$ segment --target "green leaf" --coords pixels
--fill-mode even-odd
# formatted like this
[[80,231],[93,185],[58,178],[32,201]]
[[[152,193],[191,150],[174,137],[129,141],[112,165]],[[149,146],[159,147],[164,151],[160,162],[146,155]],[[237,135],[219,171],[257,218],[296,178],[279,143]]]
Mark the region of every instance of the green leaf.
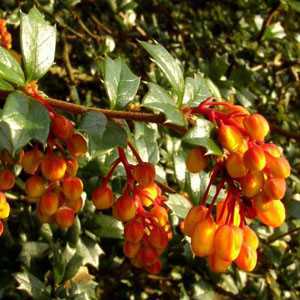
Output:
[[182,149],[179,149],[179,151],[174,152],[173,155],[174,168],[176,180],[177,180],[180,187],[183,191],[185,185],[186,173],[186,165],[185,161],[184,152]]
[[288,3],[290,7],[294,10],[298,12],[300,12],[300,2],[297,0],[287,0]]
[[107,125],[107,119],[105,115],[101,113],[97,112],[87,112],[83,117],[79,126],[79,128],[83,131],[88,134],[89,139],[89,143],[90,149],[96,149],[98,145],[102,143],[102,137]]
[[110,216],[102,214],[98,214],[100,215],[95,215],[93,218],[94,224],[98,227],[96,231],[96,232],[99,237],[112,238],[119,239],[123,239],[123,234],[124,228],[123,230],[123,225],[121,222]]
[[186,123],[183,115],[179,109],[176,106],[173,100],[169,95],[163,88],[158,85],[153,83],[148,83],[149,89],[143,100],[143,106],[164,113],[166,116],[166,122],[175,124],[181,126],[185,126]]
[[263,39],[269,40],[272,39],[282,39],[286,37],[286,34],[284,28],[281,24],[280,22],[276,22],[268,26],[263,36]]
[[198,118],[196,122],[196,125],[187,132],[183,138],[183,142],[195,146],[202,146],[207,149],[207,153],[210,154],[218,155],[222,155],[222,151],[219,146],[215,143],[213,139],[210,138],[211,132],[213,128],[213,124],[209,121],[205,119]]
[[178,60],[177,60],[172,56],[170,54],[164,47],[158,44],[153,44],[146,42],[140,42],[144,48],[152,57],[154,61],[164,74],[171,85],[176,92],[179,97],[183,97],[184,87],[184,79],[182,70],[181,65]]
[[148,124],[140,122],[134,122],[135,129],[134,134],[135,141],[135,145],[138,151],[138,152],[143,160],[146,161],[150,162],[154,164],[158,163],[159,159],[159,149],[157,141],[159,137],[158,128],[157,130],[157,125],[153,124]]
[[0,46],[0,77],[1,81],[5,80],[9,82],[18,86],[23,86],[25,82],[24,74],[22,69],[20,65],[15,58],[11,55],[9,51],[5,49]]
[[5,149],[9,151],[9,153],[12,153],[13,151],[13,147],[12,142],[10,136],[10,129],[7,123],[0,121],[0,150]]
[[83,260],[83,258],[81,255],[75,254],[70,260],[67,265],[65,271],[63,279],[63,282],[73,278],[75,276],[79,269],[82,264]]
[[29,294],[34,300],[46,300],[51,299],[49,292],[50,291],[47,291],[46,287],[42,281],[41,281],[36,277],[30,273],[29,272],[26,272],[22,273],[18,273],[14,276],[19,284],[18,288],[19,290],[23,290]]
[[186,198],[183,196],[179,194],[170,194],[168,200],[166,203],[169,208],[179,217],[181,218],[185,218],[192,206],[191,202]]
[[49,248],[49,246],[47,243],[39,242],[27,242],[23,244],[22,250],[20,256],[25,265],[30,266],[31,260],[31,259],[35,257],[39,257],[43,256]]
[[78,241],[77,248],[77,255],[82,256],[83,258],[82,264],[85,265],[85,264],[89,264],[95,267],[96,268],[98,268],[99,262],[99,256],[104,253],[103,251],[98,244],[90,239],[86,238],[87,239],[82,239]]
[[124,108],[129,102],[133,100],[137,92],[140,82],[140,78],[134,75],[122,58],[117,58],[116,60],[112,60],[108,56],[105,61],[105,69],[104,82],[108,96],[110,100],[112,108]]
[[1,121],[6,123],[9,129],[9,139],[6,143],[12,145],[13,152],[15,152],[27,144],[31,140],[36,140],[45,143],[48,137],[50,124],[50,118],[47,109],[37,101],[27,96],[20,92],[12,92],[8,97],[5,103],[1,117]]
[[25,67],[27,77],[27,81],[40,79],[48,70],[54,62],[55,51],[56,41],[56,28],[52,26],[45,20],[43,15],[35,7],[30,10],[29,14],[21,13],[21,24],[20,28],[21,36],[21,43],[22,55]]
[[120,126],[115,123],[114,121],[108,120],[107,123],[106,127],[103,133],[98,135],[100,136],[95,139],[93,139],[93,134],[89,140],[89,147],[91,152],[95,154],[97,152],[101,153],[104,152],[108,151],[116,147],[125,147],[127,144],[127,134],[125,130]]
[[183,104],[187,104],[192,107],[195,106],[199,105],[202,101],[211,96],[212,96],[212,94],[208,86],[207,81],[201,74],[196,74],[195,73],[194,78],[188,77],[186,78],[185,83],[185,88],[183,100]]
[[10,92],[14,90],[14,87],[9,83],[3,79],[0,78],[0,91],[3,91]]

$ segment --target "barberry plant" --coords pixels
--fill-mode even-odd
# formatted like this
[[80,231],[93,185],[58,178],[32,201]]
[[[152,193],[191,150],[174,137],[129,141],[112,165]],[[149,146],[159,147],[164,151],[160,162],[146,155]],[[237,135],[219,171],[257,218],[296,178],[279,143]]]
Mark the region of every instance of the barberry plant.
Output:
[[[0,89],[3,102],[0,124],[0,237],[10,236],[10,228],[15,221],[14,211],[21,205],[28,218],[34,218],[43,238],[51,244],[45,248],[53,259],[53,270],[47,277],[54,284],[50,293],[47,289],[38,291],[36,299],[64,293],[57,286],[64,284],[67,288],[82,265],[98,266],[102,238],[122,239],[123,254],[132,267],[151,274],[159,274],[167,265],[169,244],[184,243],[195,256],[206,257],[209,270],[222,274],[236,266],[247,273],[253,271],[258,261],[259,237],[255,230],[257,219],[268,228],[279,228],[286,219],[284,200],[286,192],[286,181],[291,173],[291,168],[282,148],[273,143],[269,122],[260,114],[214,95],[213,84],[199,73],[185,77],[182,66],[164,47],[154,42],[139,42],[140,47],[144,48],[161,72],[161,76],[170,89],[163,88],[156,81],[147,83],[148,92],[137,97],[141,81],[130,69],[123,58],[112,59],[106,56],[101,62],[101,73],[110,107],[85,106],[51,98],[42,91],[40,80],[55,62],[56,30],[37,9],[33,7],[28,14],[20,12],[20,49],[12,49],[12,37],[7,28],[5,20],[0,20]],[[29,273],[17,273],[17,279],[23,290],[28,291],[23,282],[35,277]],[[56,243],[63,243],[69,260],[65,261]],[[166,157],[172,152],[173,164],[168,166]],[[160,142],[160,136],[168,134],[167,142]],[[175,177],[171,176],[170,168],[174,170]],[[64,241],[56,242],[57,235]],[[93,177],[88,173],[93,169]]]

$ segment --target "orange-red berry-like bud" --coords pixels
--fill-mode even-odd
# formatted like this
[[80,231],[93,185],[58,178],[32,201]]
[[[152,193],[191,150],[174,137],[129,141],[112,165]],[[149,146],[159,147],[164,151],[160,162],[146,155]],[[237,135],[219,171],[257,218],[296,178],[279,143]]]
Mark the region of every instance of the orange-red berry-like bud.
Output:
[[65,201],[65,205],[70,208],[71,208],[76,212],[74,213],[78,213],[81,209],[83,205],[83,200],[80,196],[79,198],[74,198],[70,199],[66,198]]
[[67,147],[72,156],[78,157],[83,155],[87,152],[88,148],[87,143],[85,139],[81,134],[75,133],[74,133],[70,139],[68,139],[67,143]]
[[245,152],[244,157],[244,162],[247,168],[252,171],[260,171],[264,169],[266,165],[266,157],[263,148],[259,146],[255,145],[254,145],[251,147]]
[[1,237],[4,231],[4,225],[2,221],[0,219],[0,237]]
[[196,256],[206,256],[211,255],[214,251],[214,242],[215,234],[217,229],[217,225],[214,221],[212,217],[213,216],[209,216],[197,224],[192,234],[191,241],[192,249]]
[[76,199],[80,198],[82,193],[83,193],[83,184],[80,178],[76,177],[69,177],[64,179],[62,185],[62,189],[64,196],[68,199]]
[[281,157],[282,153],[282,151],[277,145],[270,143],[266,143],[261,146],[264,149],[265,153],[270,155],[276,158],[277,158]]
[[37,216],[41,223],[49,223],[49,224],[53,222],[54,218],[54,215],[50,216],[42,214],[38,205],[37,208],[36,212]]
[[226,169],[229,175],[233,178],[239,178],[243,177],[247,174],[248,170],[244,162],[242,154],[237,152],[238,153],[231,153],[228,158],[227,158],[225,163],[226,165]]
[[41,151],[36,148],[35,148],[31,150],[23,153],[23,154],[21,157],[21,164],[24,171],[29,174],[34,175],[37,171],[40,165],[44,155],[43,154]]
[[252,197],[252,201],[253,207],[257,210],[259,210],[264,211],[266,208],[265,204],[270,201],[275,200],[271,198],[270,198],[263,192],[262,192],[258,194],[253,198]]
[[158,225],[161,225],[159,226],[163,227],[167,224],[169,219],[168,217],[168,213],[166,209],[164,207],[156,205],[150,211],[151,215],[153,216]]
[[126,257],[131,258],[135,257],[140,249],[141,245],[140,243],[134,243],[127,241],[126,240],[123,246],[123,250],[124,254]]
[[149,185],[145,187],[137,187],[137,189],[135,191],[136,194],[139,198],[144,206],[148,207],[152,205],[156,198],[161,195],[161,191],[158,185],[153,182]]
[[241,179],[242,194],[247,197],[252,197],[259,193],[260,191],[263,187],[264,181],[264,177],[262,172],[249,172],[246,176]]
[[131,221],[125,225],[124,231],[124,235],[126,240],[132,243],[136,243],[140,242],[144,235],[144,229],[145,229],[143,224],[136,220],[133,220]]
[[132,174],[134,178],[141,186],[146,187],[153,183],[155,178],[155,169],[153,164],[147,162],[143,162],[133,166],[132,170]]
[[134,198],[129,196],[130,195],[124,195],[120,197],[119,197],[115,204],[113,206],[113,216],[123,222],[125,222],[129,221],[135,217],[137,208],[136,202]]
[[55,215],[55,220],[57,225],[62,229],[67,229],[73,225],[75,218],[75,211],[71,208],[65,206],[61,206],[57,211]]
[[184,234],[185,234],[191,237],[196,226],[196,225],[204,219],[206,215],[208,210],[207,207],[206,207],[202,205],[198,205],[200,206],[196,206],[192,207],[187,215],[184,220],[183,230]]
[[162,228],[155,226],[151,231],[149,237],[149,241],[152,246],[156,249],[160,249],[163,250],[167,247],[168,241],[168,234]]
[[74,127],[71,121],[62,115],[56,114],[55,115],[53,119],[52,118],[51,129],[52,133],[58,138],[62,140],[68,140],[73,135],[74,131]]
[[247,116],[244,119],[244,126],[251,139],[259,141],[263,141],[266,136],[269,132],[270,130],[269,125],[267,121],[262,115],[258,114],[255,114]]
[[94,204],[97,209],[107,209],[113,206],[113,194],[112,190],[110,186],[106,184],[102,184],[93,191],[92,196],[92,200]]
[[243,233],[242,229],[236,226],[232,225],[223,225],[218,228],[218,229],[215,234],[214,242],[214,246],[215,254],[219,256],[221,258],[228,261],[232,261],[236,259],[238,256],[242,246],[243,238]]
[[202,171],[207,167],[208,163],[208,158],[209,157],[205,156],[205,152],[203,148],[199,147],[191,150],[189,152],[186,159],[186,166],[188,171],[192,173],[198,173]]
[[264,193],[269,197],[272,199],[280,200],[281,199],[284,197],[286,190],[286,183],[284,179],[282,178],[271,178],[267,180],[266,179],[264,186]]
[[[226,200],[224,199],[217,204],[216,213],[216,221],[218,225],[223,225],[225,224],[227,220],[229,215],[229,211],[227,206],[226,204]],[[238,226],[240,225],[240,208],[238,202],[236,202],[235,205],[234,210],[234,214],[233,225]],[[224,206],[224,205],[226,205],[225,209]]]
[[8,217],[10,213],[10,207],[8,202],[7,201],[4,193],[0,192],[0,219],[4,219]]
[[266,202],[263,207],[263,210],[259,209],[256,209],[257,213],[257,218],[264,224],[275,228],[280,226],[284,223],[286,215],[285,212],[285,208],[283,204],[280,200],[273,200]]
[[226,272],[228,268],[231,264],[231,261],[229,261],[225,260],[214,254],[213,254],[209,256],[208,257],[208,263],[210,270],[216,273],[221,273]]
[[28,196],[28,197],[33,198],[37,198],[41,197],[44,193],[46,189],[46,185],[45,181],[42,177],[35,175],[33,175],[26,180],[25,185],[25,189]]
[[257,261],[257,254],[256,250],[247,245],[243,245],[240,251],[239,255],[235,261],[235,262],[238,267],[244,271],[249,272],[250,272],[255,268]]
[[243,232],[243,245],[244,245],[248,246],[254,249],[257,249],[259,245],[259,240],[255,232],[248,226],[245,226],[242,228]]
[[285,178],[289,177],[291,172],[291,168],[289,163],[285,157],[276,158],[270,155],[267,155],[267,164],[265,169],[266,173],[270,174],[273,177]]
[[70,159],[66,161],[67,165],[66,175],[73,177],[75,177],[77,173],[79,167],[77,159],[73,158],[71,159]]
[[156,274],[160,273],[162,267],[161,262],[158,258],[154,263],[148,266],[146,266],[147,273],[148,272],[152,274]]
[[150,246],[142,246],[138,253],[138,257],[139,257],[141,261],[144,266],[149,266],[151,265],[157,260],[158,256],[157,252]]
[[59,205],[59,197],[58,193],[52,191],[48,191],[42,196],[39,202],[39,209],[42,215],[50,216],[54,214],[55,214],[58,209]]
[[65,174],[67,167],[66,163],[64,159],[54,154],[47,154],[42,161],[41,165],[41,169],[43,176],[47,179],[51,181],[56,181],[62,179],[65,175]]
[[241,133],[238,129],[239,128],[229,125],[221,124],[221,125],[218,131],[218,139],[222,146],[231,152],[235,152],[239,151],[239,149],[243,144],[244,139]]
[[0,172],[0,190],[8,190],[12,188],[15,184],[15,176],[10,170],[6,169],[1,171]]

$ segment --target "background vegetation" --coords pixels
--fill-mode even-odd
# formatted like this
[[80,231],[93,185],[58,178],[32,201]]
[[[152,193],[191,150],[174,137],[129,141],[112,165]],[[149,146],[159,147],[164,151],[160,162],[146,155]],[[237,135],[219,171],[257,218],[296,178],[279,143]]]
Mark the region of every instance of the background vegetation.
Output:
[[[161,275],[149,275],[133,268],[122,255],[121,224],[92,213],[87,204],[75,224],[68,232],[54,231],[48,226],[39,224],[28,205],[16,202],[9,220],[7,233],[0,240],[0,299],[50,299],[79,299],[295,299],[300,299],[300,241],[298,232],[300,213],[300,145],[299,119],[300,113],[299,95],[300,47],[300,4],[297,0],[267,1],[246,0],[228,1],[175,1],[163,0],[147,1],[45,0],[24,1],[10,0],[1,0],[0,5],[0,17],[8,19],[10,32],[17,37],[19,30],[19,10],[26,12],[35,5],[58,30],[57,45],[55,64],[40,82],[41,90],[52,97],[90,106],[110,107],[102,81],[103,61],[106,56],[124,58],[134,73],[141,76],[142,82],[137,95],[128,108],[136,109],[141,98],[147,91],[146,81],[155,81],[168,88],[167,83],[138,41],[156,40],[183,64],[186,76],[199,72],[204,76],[210,93],[234,101],[262,114],[270,121],[273,131],[272,140],[282,146],[292,166],[293,173],[288,182],[288,190],[285,200],[287,211],[287,222],[276,231],[254,223],[260,237],[259,262],[254,272],[249,274],[233,269],[222,275],[211,274],[204,260],[193,259],[188,243],[182,238],[177,227],[180,210],[172,216],[174,227],[174,238],[164,258],[164,267]],[[188,193],[195,203],[199,197],[207,179],[206,173],[195,179],[187,175],[182,165],[185,153],[181,148],[180,137],[175,132],[158,129],[156,125],[139,125],[131,123],[130,127],[134,134],[137,145],[143,156],[160,166],[162,176],[174,190]],[[111,157],[98,155],[83,159],[81,173],[90,192],[100,174],[104,174],[111,161]],[[113,183],[115,189],[120,189],[121,179],[116,178]],[[14,37],[14,49],[20,49],[19,39]],[[140,137],[145,137],[153,142],[145,144]],[[77,245],[74,251],[72,243]]]

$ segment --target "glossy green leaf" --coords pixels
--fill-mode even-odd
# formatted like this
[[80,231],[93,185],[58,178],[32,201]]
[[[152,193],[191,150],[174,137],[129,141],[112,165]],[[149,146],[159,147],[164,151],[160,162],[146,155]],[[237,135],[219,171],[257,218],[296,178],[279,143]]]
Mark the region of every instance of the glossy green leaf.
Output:
[[179,109],[176,106],[173,100],[169,95],[163,88],[158,85],[153,83],[148,83],[149,89],[143,100],[143,106],[165,114],[167,123],[172,123],[181,126],[185,126],[186,123],[183,115]]
[[[22,69],[20,65],[15,58],[11,55],[9,51],[4,48],[0,46],[0,80],[8,81],[10,83],[14,84],[18,86],[23,86],[25,82],[24,74]],[[5,82],[2,84],[5,85]]]
[[6,123],[9,129],[9,140],[6,144],[11,144],[14,152],[26,145],[31,140],[36,140],[45,143],[48,137],[50,124],[50,118],[47,109],[37,101],[20,92],[12,92],[8,97],[5,103],[2,114],[1,119],[2,122]]
[[166,203],[169,208],[179,217],[181,218],[185,218],[185,217],[191,208],[192,206],[191,202],[186,198],[183,196],[179,194],[170,194]]
[[98,214],[93,217],[94,223],[94,225],[98,227],[95,231],[97,235],[97,236],[106,238],[123,239],[124,229],[122,222],[121,222],[117,220],[111,216],[102,214]]
[[21,13],[21,25],[20,29],[21,33],[21,43],[22,55],[25,67],[26,73],[26,77],[27,81],[40,79],[48,70],[50,68],[54,61],[56,42],[56,30],[55,26],[52,26],[45,20],[43,15],[35,7],[30,10],[29,14]]
[[135,145],[138,151],[138,152],[143,160],[146,161],[150,162],[154,164],[158,163],[159,159],[159,152],[158,141],[159,135],[158,130],[156,125],[152,124],[148,124],[140,122],[135,122],[134,124],[135,128],[134,135],[135,141]]
[[118,147],[125,147],[127,144],[127,134],[125,130],[114,122],[109,120],[107,124],[106,128],[102,136],[101,142],[96,146],[98,146],[97,150],[100,151],[107,151],[113,148]]
[[187,77],[185,81],[185,88],[183,100],[183,104],[186,104],[192,107],[195,106],[199,105],[202,101],[211,96],[212,96],[212,94],[208,86],[207,81],[203,76],[199,74],[195,74],[194,78],[190,77]]
[[79,126],[79,128],[87,134],[88,134],[89,139],[89,143],[90,149],[96,149],[98,144],[101,144],[103,134],[106,128],[107,123],[107,119],[105,115],[101,113],[97,112],[87,112],[83,117]]
[[85,265],[85,264],[89,264],[97,268],[99,264],[99,256],[104,253],[103,252],[103,251],[97,243],[91,239],[85,238],[86,239],[81,239],[78,241],[77,248],[77,255],[82,256],[83,258],[82,264]]
[[66,281],[73,278],[76,274],[81,266],[83,261],[83,257],[81,255],[75,254],[74,254],[72,258],[69,261],[66,267],[64,274],[63,281]]
[[187,132],[183,138],[183,142],[195,146],[202,146],[207,149],[207,153],[210,154],[218,155],[222,155],[222,151],[220,148],[214,141],[210,136],[211,136],[211,132],[213,128],[213,124],[209,121],[208,120],[199,118],[196,122],[196,125]]
[[11,154],[13,151],[13,146],[12,141],[10,135],[10,129],[7,123],[0,121],[0,150],[5,149],[9,151]]
[[144,48],[152,57],[154,61],[164,74],[172,87],[176,92],[178,96],[183,96],[184,86],[184,79],[182,70],[181,65],[178,60],[177,60],[162,46],[158,44],[154,44],[146,42],[140,42]]
[[287,0],[288,3],[290,7],[294,10],[298,12],[300,12],[300,2],[297,0]]
[[45,284],[36,277],[30,273],[26,271],[22,272],[24,273],[16,273],[15,278],[19,284],[18,289],[24,291],[35,300],[50,300],[51,298],[49,291],[46,288]]
[[5,80],[0,78],[0,91],[3,91],[10,92],[14,90],[14,87],[9,83]]
[[134,74],[132,72],[122,58],[120,58],[113,60],[107,57],[105,61],[104,82],[108,96],[110,100],[112,108],[124,108],[129,102],[133,100],[137,92],[140,82],[140,78]]
[[89,139],[89,147],[91,152],[106,151],[118,146],[122,147],[126,146],[127,142],[127,135],[125,130],[113,121],[107,119],[104,114],[96,112],[87,112],[83,117],[79,126],[79,129],[87,134]]

